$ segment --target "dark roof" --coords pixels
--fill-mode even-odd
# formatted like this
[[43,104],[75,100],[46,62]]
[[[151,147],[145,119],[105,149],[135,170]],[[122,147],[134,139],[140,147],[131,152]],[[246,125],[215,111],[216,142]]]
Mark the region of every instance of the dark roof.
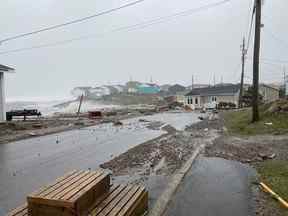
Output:
[[169,87],[168,90],[169,91],[172,93],[174,93],[184,91],[186,90],[186,86],[185,88],[184,86],[177,84],[174,85]]
[[14,71],[14,68],[8,67],[0,64],[0,71],[3,72],[10,72]]
[[235,85],[231,84],[233,85],[216,86],[204,88],[196,88],[190,91],[186,96],[190,96],[197,95],[203,96],[226,95],[232,95],[236,94],[239,90],[240,89],[240,85],[239,84]]

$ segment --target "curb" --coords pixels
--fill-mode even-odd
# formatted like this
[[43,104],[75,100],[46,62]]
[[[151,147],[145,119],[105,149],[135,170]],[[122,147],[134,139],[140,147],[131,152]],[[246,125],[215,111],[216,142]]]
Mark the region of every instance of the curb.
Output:
[[167,207],[172,196],[189,170],[193,164],[195,160],[201,151],[205,146],[206,145],[202,144],[196,148],[192,155],[180,170],[173,176],[166,189],[157,200],[151,211],[149,211],[148,216],[162,216]]

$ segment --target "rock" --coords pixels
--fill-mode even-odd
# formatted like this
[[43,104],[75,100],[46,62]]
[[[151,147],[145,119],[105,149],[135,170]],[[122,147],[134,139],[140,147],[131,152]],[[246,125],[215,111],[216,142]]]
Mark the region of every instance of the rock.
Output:
[[139,119],[139,122],[150,122],[148,120],[144,119]]
[[74,125],[77,126],[84,126],[85,125],[84,122],[75,122]]
[[43,126],[41,123],[36,123],[38,124],[33,124],[32,127],[36,129],[40,129],[44,127]]
[[269,159],[274,159],[276,156],[276,154],[274,153],[268,156]]
[[274,153],[270,154],[266,153],[258,153],[258,156],[262,158],[264,160],[270,159],[274,159],[276,156],[276,154]]
[[36,133],[32,132],[31,132],[27,134],[31,136],[36,136]]
[[116,121],[112,124],[115,126],[123,126],[123,123],[120,121]]

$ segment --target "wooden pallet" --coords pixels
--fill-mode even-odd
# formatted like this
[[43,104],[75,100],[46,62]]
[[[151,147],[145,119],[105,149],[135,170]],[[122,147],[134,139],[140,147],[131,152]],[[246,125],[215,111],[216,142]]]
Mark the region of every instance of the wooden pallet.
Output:
[[135,185],[119,185],[111,188],[109,192],[97,200],[89,212],[89,216],[140,216],[147,212],[148,208],[148,193],[144,187]]
[[110,176],[102,171],[74,171],[59,179],[54,183],[44,188],[39,191],[32,194],[27,197],[28,207],[28,216],[44,216],[49,215],[58,216],[74,216],[83,215],[96,199],[108,191],[110,187]]
[[25,204],[13,210],[6,215],[7,216],[28,216],[28,208],[27,204]]
[[74,171],[58,179],[54,183],[43,188],[38,191],[33,193],[27,197],[28,204],[25,204],[10,212],[7,216],[79,216],[128,216],[139,216],[147,212],[148,206],[148,193],[144,187],[135,185],[119,185],[110,187],[110,176],[101,171],[97,171],[93,172],[89,171]]

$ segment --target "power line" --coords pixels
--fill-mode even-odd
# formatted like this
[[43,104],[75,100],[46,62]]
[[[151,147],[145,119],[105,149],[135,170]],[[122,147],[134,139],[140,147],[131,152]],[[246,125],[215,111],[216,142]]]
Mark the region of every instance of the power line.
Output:
[[287,47],[288,47],[288,43],[281,39],[277,36],[272,31],[268,29],[268,30],[267,32],[267,27],[265,27],[265,32],[269,34],[271,37],[272,38],[276,41],[282,44]]
[[254,24],[253,20],[254,22],[255,7],[254,1],[252,2],[251,11],[252,13],[251,18],[250,25],[249,29],[247,33],[248,33],[248,37],[246,38],[248,38],[247,47],[247,51],[249,50],[251,38],[252,36],[253,25],[254,27],[253,22]]
[[277,59],[263,58],[259,58],[263,61],[264,61],[276,63],[288,63],[288,60],[281,60]]
[[153,25],[166,22],[179,17],[185,16],[189,16],[195,13],[215,7],[219,6],[223,4],[232,1],[230,0],[224,0],[222,1],[221,1],[209,4],[196,8],[190,9],[169,15],[155,18],[135,24],[116,28],[111,30],[110,31],[98,34],[90,35],[86,35],[79,37],[66,40],[58,41],[51,43],[43,44],[29,47],[10,50],[0,52],[0,55],[4,55],[7,54],[36,49],[51,47],[62,45],[78,41],[96,38],[111,33],[128,31],[128,32],[153,26]]
[[14,40],[20,38],[25,37],[43,32],[52,30],[70,25],[82,22],[104,15],[109,14],[116,11],[132,6],[141,2],[146,1],[144,0],[138,0],[133,2],[125,4],[121,6],[104,11],[98,13],[85,17],[67,22],[60,24],[55,25],[47,27],[34,31],[26,33],[25,33],[11,37],[10,37],[0,40],[0,44],[1,44],[8,41]]

